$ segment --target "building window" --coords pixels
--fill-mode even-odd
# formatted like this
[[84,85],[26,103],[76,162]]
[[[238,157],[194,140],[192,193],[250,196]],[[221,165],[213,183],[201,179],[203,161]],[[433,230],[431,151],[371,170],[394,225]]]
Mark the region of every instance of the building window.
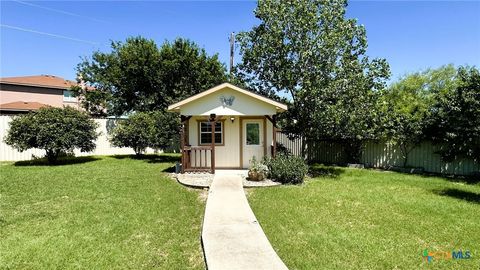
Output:
[[77,102],[77,100],[75,96],[74,96],[72,91],[66,90],[64,90],[63,93],[63,101],[66,102]]
[[246,144],[249,145],[260,145],[260,125],[257,123],[247,123],[246,126]]
[[[199,135],[200,140],[199,145],[204,145],[211,144],[212,140],[211,127],[212,126],[210,122],[206,121],[202,122],[199,122]],[[223,121],[217,121],[215,127],[215,144],[218,145],[223,145]]]

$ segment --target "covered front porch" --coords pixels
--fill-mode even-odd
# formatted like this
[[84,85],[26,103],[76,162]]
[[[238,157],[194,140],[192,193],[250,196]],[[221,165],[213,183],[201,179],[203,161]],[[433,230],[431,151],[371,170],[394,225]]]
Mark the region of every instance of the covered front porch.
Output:
[[276,127],[277,113],[287,110],[286,105],[237,87],[228,83],[225,83],[169,106],[169,111],[180,112],[181,122],[181,132],[182,172],[208,172],[214,174],[217,169],[244,169],[249,167],[250,160],[254,158],[260,160],[265,156],[276,156]]

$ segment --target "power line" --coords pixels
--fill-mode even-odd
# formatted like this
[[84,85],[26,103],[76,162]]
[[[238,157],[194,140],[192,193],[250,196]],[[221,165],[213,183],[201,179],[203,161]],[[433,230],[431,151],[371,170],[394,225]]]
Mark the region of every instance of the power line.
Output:
[[48,7],[43,6],[31,3],[18,0],[12,0],[14,1],[21,4],[39,8],[42,9],[67,15],[90,20],[103,23],[109,23],[109,22],[86,16],[79,14],[74,13],[66,11]]
[[34,33],[47,36],[59,38],[69,40],[74,41],[91,44],[94,45],[99,45],[100,43],[92,41],[80,39],[72,37],[65,36],[51,33],[34,30],[20,27],[9,25],[4,24],[0,24],[0,27],[2,27],[25,32]]

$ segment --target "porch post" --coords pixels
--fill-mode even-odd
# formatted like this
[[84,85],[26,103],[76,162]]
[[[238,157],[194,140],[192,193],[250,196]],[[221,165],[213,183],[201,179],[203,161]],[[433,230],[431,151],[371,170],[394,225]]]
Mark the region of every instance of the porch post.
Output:
[[216,118],[216,114],[210,114],[210,118],[211,134],[211,173],[214,174],[215,172],[215,136]]
[[272,156],[275,157],[276,155],[276,150],[277,142],[276,137],[277,129],[276,124],[277,116],[276,114],[272,116],[273,136],[273,152]]
[[188,120],[192,117],[190,116],[181,115],[181,139],[180,137],[181,143],[181,150],[182,154],[181,158],[182,166],[181,173],[184,173],[187,165],[187,158],[185,155],[185,150],[186,136],[185,132],[186,124],[188,124]]
[[181,165],[182,163],[181,169],[181,173],[183,174],[185,170],[185,159],[184,155],[185,155],[184,147],[185,129],[184,121],[184,117],[185,116],[181,115],[181,139],[180,137],[181,143],[181,154],[182,152],[181,159]]
[[183,115],[179,116],[181,117],[181,149],[182,153],[181,160],[182,163],[181,170],[182,175],[185,171],[186,162],[185,151],[185,124],[187,120],[188,122],[188,117],[187,117]]

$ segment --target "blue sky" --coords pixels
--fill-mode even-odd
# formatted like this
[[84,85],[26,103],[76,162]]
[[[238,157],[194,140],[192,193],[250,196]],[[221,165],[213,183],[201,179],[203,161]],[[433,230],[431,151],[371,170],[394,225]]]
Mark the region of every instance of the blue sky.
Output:
[[[75,67],[81,56],[89,56],[94,50],[109,51],[109,40],[124,40],[130,36],[141,35],[155,40],[159,45],[165,40],[171,40],[177,37],[184,37],[193,40],[210,53],[218,53],[222,62],[228,63],[229,48],[228,37],[230,32],[236,32],[249,29],[258,22],[252,14],[257,2],[251,1],[182,1],[178,2],[156,1],[6,1],[1,0],[0,53],[0,77],[45,74],[57,75],[70,79],[75,79]],[[393,80],[406,73],[450,63],[457,65],[480,65],[480,1],[351,1],[348,8],[347,17],[358,19],[359,23],[366,26],[369,44],[368,55],[372,57],[384,57],[390,63]]]

